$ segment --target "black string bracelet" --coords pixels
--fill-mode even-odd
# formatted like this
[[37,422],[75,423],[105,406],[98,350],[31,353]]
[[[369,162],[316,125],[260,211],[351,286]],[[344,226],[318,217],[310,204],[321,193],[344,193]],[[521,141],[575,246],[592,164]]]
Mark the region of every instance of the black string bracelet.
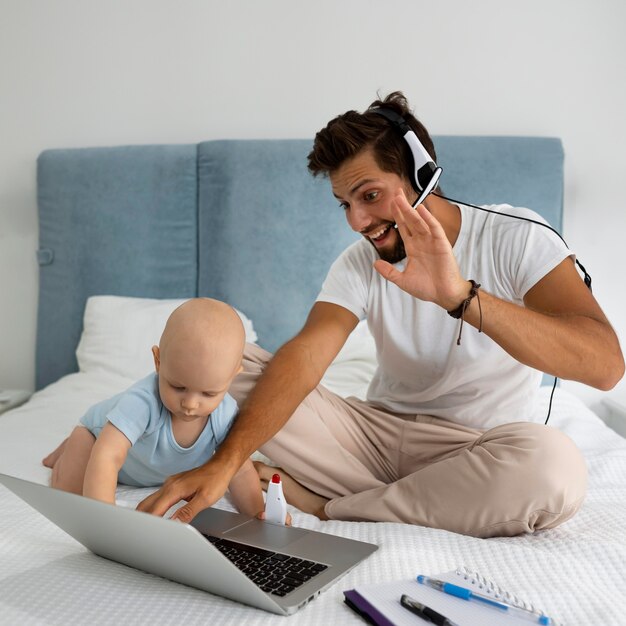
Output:
[[457,341],[457,345],[461,345],[461,337],[465,312],[473,298],[476,297],[478,302],[480,319],[479,317],[479,324],[478,333],[482,332],[482,309],[480,300],[480,296],[478,291],[481,285],[474,280],[470,279],[472,286],[468,297],[455,309],[447,312],[452,318],[461,319]]

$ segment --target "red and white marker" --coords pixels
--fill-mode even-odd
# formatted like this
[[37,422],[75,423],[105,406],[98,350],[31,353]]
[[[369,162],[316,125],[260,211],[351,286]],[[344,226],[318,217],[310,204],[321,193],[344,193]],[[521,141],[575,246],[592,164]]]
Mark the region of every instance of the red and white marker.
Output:
[[272,476],[272,480],[268,485],[266,497],[265,516],[265,521],[276,524],[285,525],[287,512],[286,502],[283,493],[280,475],[276,473]]

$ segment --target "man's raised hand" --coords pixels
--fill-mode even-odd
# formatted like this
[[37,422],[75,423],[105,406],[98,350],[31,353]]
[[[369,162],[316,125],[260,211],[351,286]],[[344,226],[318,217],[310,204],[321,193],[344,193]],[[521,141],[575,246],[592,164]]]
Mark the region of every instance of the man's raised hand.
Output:
[[462,278],[449,240],[441,224],[424,205],[419,205],[414,209],[407,200],[402,190],[398,190],[391,206],[393,216],[403,241],[406,254],[406,265],[402,272],[388,262],[381,260],[375,262],[374,267],[383,277],[418,299],[438,304],[447,310],[456,308],[467,294],[469,283]]

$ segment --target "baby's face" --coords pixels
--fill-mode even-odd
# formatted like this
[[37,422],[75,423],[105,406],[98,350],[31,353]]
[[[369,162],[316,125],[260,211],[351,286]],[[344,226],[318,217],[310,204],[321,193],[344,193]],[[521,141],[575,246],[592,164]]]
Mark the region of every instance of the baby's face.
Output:
[[231,384],[233,379],[240,369],[226,369],[218,364],[205,362],[196,358],[191,358],[179,351],[169,351],[156,367],[159,374],[159,389],[161,400],[171,414],[173,419],[184,421],[191,421],[203,418],[212,413],[222,401]]

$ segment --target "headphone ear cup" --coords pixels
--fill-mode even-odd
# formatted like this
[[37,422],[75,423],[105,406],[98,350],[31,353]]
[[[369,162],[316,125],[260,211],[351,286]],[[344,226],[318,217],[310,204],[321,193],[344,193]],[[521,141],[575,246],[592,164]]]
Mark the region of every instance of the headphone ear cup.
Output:
[[410,150],[412,162],[411,171],[415,189],[420,194],[431,184],[431,180],[438,170],[440,170],[422,144],[414,131],[411,129],[402,136]]
[[420,168],[417,172],[418,180],[420,189],[418,191],[424,190],[428,185],[430,181],[435,173],[437,169],[436,165],[433,161],[429,161]]
[[[415,207],[423,202],[428,196],[436,187],[439,179],[442,173],[442,168],[435,166],[434,170],[430,173],[428,175],[427,181],[422,191],[418,193],[418,197],[412,207]],[[431,161],[428,165],[434,165]]]
[[370,112],[380,115],[387,119],[396,132],[401,136],[408,146],[410,158],[409,168],[410,174],[409,178],[411,185],[422,202],[435,186],[443,170],[438,167],[417,136],[415,132],[406,121],[404,117],[389,108],[383,107],[370,109]]

